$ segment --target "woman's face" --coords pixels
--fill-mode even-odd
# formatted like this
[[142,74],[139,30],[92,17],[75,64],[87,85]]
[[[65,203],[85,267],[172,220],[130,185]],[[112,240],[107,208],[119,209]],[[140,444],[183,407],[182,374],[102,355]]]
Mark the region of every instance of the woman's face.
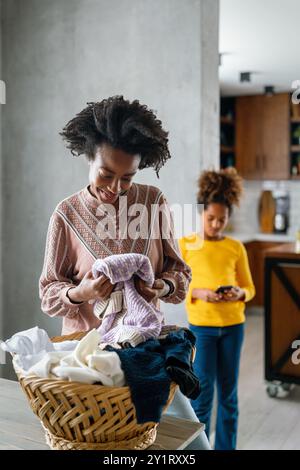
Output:
[[225,228],[228,222],[229,216],[229,211],[228,207],[223,204],[215,203],[210,203],[207,207],[203,212],[204,232],[205,238],[209,239],[216,240],[220,239]]
[[135,155],[129,154],[119,149],[114,148],[108,144],[102,144],[97,147],[94,160],[89,163],[90,167],[89,176],[90,189],[92,193],[100,202],[114,204],[122,193],[127,191],[130,187],[132,183],[132,180],[138,169],[141,158],[138,154]]

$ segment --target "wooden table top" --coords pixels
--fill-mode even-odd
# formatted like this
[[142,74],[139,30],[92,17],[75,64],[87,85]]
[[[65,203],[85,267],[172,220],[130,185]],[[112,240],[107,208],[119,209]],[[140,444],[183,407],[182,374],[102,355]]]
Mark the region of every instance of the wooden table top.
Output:
[[[32,411],[28,403],[27,399],[18,382],[13,381],[0,378],[0,450],[50,450],[45,442],[44,433],[39,421]],[[158,428],[157,438],[154,444],[146,450],[183,450],[205,429],[203,424],[169,416],[164,415]]]
[[295,248],[295,243],[285,243],[278,246],[265,250],[265,256],[274,258],[279,257],[277,258],[284,257],[290,259],[295,259],[299,258],[300,260],[300,253],[296,253]]

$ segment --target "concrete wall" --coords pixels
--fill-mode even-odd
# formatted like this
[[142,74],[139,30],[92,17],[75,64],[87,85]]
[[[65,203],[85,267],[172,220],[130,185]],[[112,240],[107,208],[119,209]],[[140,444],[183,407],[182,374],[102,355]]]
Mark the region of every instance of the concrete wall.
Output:
[[219,36],[218,27],[219,9],[219,2],[215,1],[203,1],[201,5],[201,90],[200,94],[201,98],[201,113],[200,142],[201,168],[211,168],[218,169],[220,164],[219,149],[219,119],[220,113],[219,106],[220,102],[219,95],[219,75],[218,71],[219,63]]
[[[2,209],[3,197],[2,174],[2,107],[5,106],[0,103],[0,339],[4,338],[3,323],[3,262],[3,235],[2,230],[3,226],[2,221]],[[0,78],[2,81],[2,18],[2,1],[0,1]],[[0,351],[0,365],[5,361],[5,353],[2,351]],[[1,376],[2,369],[0,366],[0,378]]]
[[[37,325],[45,327],[50,334],[60,333],[60,320],[49,319],[41,313],[37,285],[43,262],[45,240],[49,218],[57,202],[87,184],[88,173],[86,160],[73,158],[64,147],[58,134],[64,124],[90,101],[97,101],[114,94],[123,94],[130,99],[138,98],[157,111],[166,128],[170,131],[170,147],[174,158],[162,169],[159,181],[151,170],[142,171],[137,180],[160,186],[171,202],[194,202],[196,190],[196,178],[205,161],[217,164],[218,146],[216,135],[218,127],[218,69],[218,0],[46,0],[3,0],[3,78],[7,84],[7,102],[3,119],[3,160],[4,221],[4,332],[5,338],[17,331]],[[168,314],[174,322],[185,322],[184,305],[177,308],[167,307]],[[204,142],[203,129],[208,131]],[[208,69],[204,72],[203,63]]]
[[[2,181],[2,106],[3,106],[0,102],[0,339],[4,338],[3,337],[3,292],[2,288],[3,278],[3,266],[2,268],[3,255],[2,246],[3,248],[2,231],[2,205],[3,197],[2,188],[3,190]],[[2,81],[2,0],[0,2],[0,78]],[[0,352],[0,365],[5,354]],[[0,377],[1,375],[1,368],[0,370]]]

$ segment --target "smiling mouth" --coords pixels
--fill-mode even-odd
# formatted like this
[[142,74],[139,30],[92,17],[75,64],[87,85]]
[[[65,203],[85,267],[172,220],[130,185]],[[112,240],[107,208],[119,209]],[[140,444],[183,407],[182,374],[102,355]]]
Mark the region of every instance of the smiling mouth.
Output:
[[105,191],[101,189],[99,189],[99,191],[100,195],[104,197],[105,200],[111,201],[115,201],[117,199],[118,195],[119,194],[110,194]]

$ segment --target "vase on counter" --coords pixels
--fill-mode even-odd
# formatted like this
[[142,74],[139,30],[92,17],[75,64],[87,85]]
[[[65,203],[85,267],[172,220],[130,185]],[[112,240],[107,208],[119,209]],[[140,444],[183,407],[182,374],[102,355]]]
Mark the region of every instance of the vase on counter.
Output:
[[263,190],[260,196],[258,211],[260,229],[262,233],[273,233],[274,224],[274,220],[276,209],[276,204],[271,190]]

